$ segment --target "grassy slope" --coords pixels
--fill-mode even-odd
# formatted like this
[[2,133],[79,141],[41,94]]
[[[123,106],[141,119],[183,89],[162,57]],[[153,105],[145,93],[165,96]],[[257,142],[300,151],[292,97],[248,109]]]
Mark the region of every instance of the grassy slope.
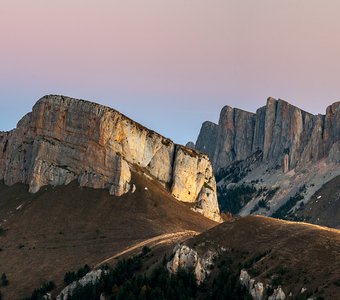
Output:
[[335,284],[340,278],[340,231],[314,225],[284,221],[261,216],[249,216],[230,222],[226,222],[211,229],[186,242],[201,253],[211,247],[216,248],[225,247],[227,250],[219,260],[230,260],[235,267],[250,261],[257,256],[259,261],[253,263],[247,268],[253,277],[257,277],[260,281],[270,283],[273,276],[280,275],[280,280],[287,296],[291,292],[295,295],[299,294],[303,287],[314,292],[317,288],[319,295],[329,299],[340,299],[340,286]]
[[[175,200],[157,183],[135,173],[133,181],[137,184],[137,191],[133,194],[125,195],[119,198],[110,196],[106,190],[97,190],[86,188],[81,188],[75,183],[55,188],[47,187],[34,195],[28,194],[26,186],[20,184],[9,188],[0,183],[0,224],[7,229],[6,234],[0,237],[0,273],[6,272],[11,284],[6,288],[0,288],[6,299],[19,299],[31,293],[33,289],[47,280],[54,280],[59,286],[66,271],[75,270],[86,264],[94,265],[131,245],[160,234],[188,230],[201,232],[217,224],[196,213],[192,212],[188,206]],[[21,205],[21,209],[15,210]]]

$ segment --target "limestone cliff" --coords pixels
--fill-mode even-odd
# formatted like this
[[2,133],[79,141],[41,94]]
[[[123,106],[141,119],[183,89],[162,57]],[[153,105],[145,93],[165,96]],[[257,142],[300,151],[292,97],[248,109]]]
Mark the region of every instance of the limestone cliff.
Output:
[[[220,209],[241,215],[256,214],[272,215],[280,209],[287,210],[286,215],[294,216],[295,212],[302,209],[314,193],[318,190],[327,182],[340,175],[340,102],[335,103],[328,107],[325,115],[313,115],[298,108],[282,100],[269,98],[266,105],[253,113],[247,112],[227,106],[222,109],[218,125],[210,122],[204,122],[194,148],[207,153],[212,161],[217,180]],[[246,193],[237,198],[234,193]],[[288,206],[283,207],[289,201]]]
[[110,108],[86,101],[73,99],[67,97],[50,95],[42,98],[34,106],[32,112],[28,114],[18,123],[17,128],[9,132],[0,132],[0,180],[4,180],[5,184],[10,185],[17,183],[24,183],[29,185],[30,192],[35,193],[44,185],[60,185],[67,184],[77,179],[81,186],[106,189],[113,195],[119,196],[128,192],[132,189],[131,170],[143,172],[146,176],[163,184],[176,199],[187,202],[195,203],[195,209],[207,217],[216,221],[221,221],[216,194],[216,183],[208,156],[197,151],[175,144],[170,140],[142,126],[116,111]]
[[218,125],[204,122],[196,143],[196,149],[207,153],[211,160],[216,171],[221,167],[225,167],[236,161],[244,160],[252,154],[259,150],[263,152],[263,161],[274,167],[280,166],[286,172],[308,162],[314,162],[324,158],[332,162],[338,162],[340,150],[340,102],[335,103],[327,108],[326,115],[312,115],[280,99],[268,98],[266,106],[261,108],[254,114],[227,106],[222,109]]

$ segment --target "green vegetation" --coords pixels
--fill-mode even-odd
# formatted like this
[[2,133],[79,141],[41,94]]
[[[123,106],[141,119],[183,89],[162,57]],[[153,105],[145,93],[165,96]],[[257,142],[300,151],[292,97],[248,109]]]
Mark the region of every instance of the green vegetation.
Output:
[[203,299],[215,300],[213,299],[223,299],[244,300],[251,300],[252,298],[247,291],[245,287],[242,286],[239,280],[239,276],[233,272],[227,266],[223,266],[220,270],[218,276],[214,280],[210,291],[207,298]]
[[1,277],[1,286],[2,286],[4,287],[9,285],[9,281],[6,274],[4,272]]
[[142,248],[142,256],[146,256],[150,251],[151,253],[151,249],[149,247],[145,246]]
[[258,161],[262,160],[263,154],[262,150],[257,150],[257,151],[245,160],[237,161],[228,166],[224,168],[219,169],[215,175],[217,183],[218,182],[223,179],[226,182],[238,183],[241,180],[247,176],[250,171],[251,173],[251,165],[257,162]]
[[[230,266],[232,262],[224,261],[218,265],[219,269],[212,280],[212,287],[208,289],[209,280],[198,287],[194,273],[190,270],[179,269],[176,274],[170,274],[166,266],[167,260],[165,255],[162,262],[151,270],[146,273],[142,273],[143,260],[151,250],[145,246],[140,254],[127,259],[120,260],[114,268],[107,266],[103,267],[103,275],[95,284],[90,283],[85,286],[77,285],[72,295],[68,295],[68,300],[94,300],[99,299],[100,295],[104,293],[109,300],[167,300],[222,299],[248,300],[252,299],[248,292],[241,284],[239,280],[239,269],[234,273]],[[54,289],[55,285],[52,281],[35,290],[31,296],[24,300],[43,300],[46,294]],[[65,274],[64,281],[71,282],[76,277],[79,272],[69,272]]]
[[65,286],[66,286],[77,280],[81,279],[83,277],[92,270],[91,269],[87,264],[85,266],[81,268],[76,272],[67,272],[64,276],[64,282]]
[[276,188],[268,190],[266,193],[265,197],[265,201],[267,201],[271,200],[280,188],[278,187],[276,187]]
[[66,286],[70,284],[74,281],[78,280],[83,277],[92,270],[91,269],[88,265],[85,265],[85,266],[81,268],[76,272],[67,272],[64,277],[64,281],[65,285]]
[[241,167],[241,165],[242,161],[238,161],[225,168],[221,168],[217,173],[216,176],[216,181],[218,182],[223,179],[230,182],[236,183],[238,182],[246,176],[246,172],[242,172]]
[[29,297],[27,297],[23,300],[42,300],[46,299],[44,296],[56,288],[56,284],[52,281],[50,281],[48,282],[43,284],[40,288],[36,289],[33,291],[31,296]]
[[67,272],[64,277],[64,282],[65,286],[69,285],[70,284],[78,279],[76,273],[74,272]]
[[240,210],[243,207],[253,198],[257,190],[253,185],[241,184],[243,185],[238,186],[228,189],[224,187],[218,187],[218,199],[221,212],[229,212],[233,214],[237,214]]
[[0,236],[4,236],[6,233],[6,229],[4,229],[4,228],[0,226]]
[[269,204],[268,203],[265,199],[261,199],[252,209],[250,212],[250,214],[252,214],[257,211],[261,208],[265,208],[267,210],[271,209],[270,208]]
[[292,219],[292,217],[289,213],[292,208],[297,204],[297,202],[304,199],[304,196],[300,193],[304,190],[300,188],[299,192],[297,192],[294,196],[289,198],[287,202],[280,207],[280,208],[271,216],[275,218],[286,219]]
[[78,270],[76,276],[77,274],[77,278],[79,279],[83,277],[89,272],[91,271],[91,269],[86,263],[86,265]]
[[142,254],[128,259],[119,261],[114,269],[107,267],[104,269],[106,273],[96,284],[89,284],[84,287],[78,286],[73,293],[68,299],[73,300],[83,299],[82,300],[98,299],[101,293],[111,296],[111,299],[115,299],[119,300],[124,299],[175,299],[173,300],[181,299],[185,300],[194,299],[197,290],[196,281],[192,273],[181,270],[175,275],[171,275],[166,268],[165,261],[153,270],[150,275],[146,275],[136,274],[141,270],[142,264],[142,259],[145,254],[149,252],[144,250]]

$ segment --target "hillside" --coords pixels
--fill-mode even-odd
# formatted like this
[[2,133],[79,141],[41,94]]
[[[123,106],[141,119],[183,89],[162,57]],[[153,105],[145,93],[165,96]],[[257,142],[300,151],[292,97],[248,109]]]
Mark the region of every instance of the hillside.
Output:
[[[256,282],[262,282],[264,287],[269,284],[274,288],[280,286],[288,299],[305,299],[309,296],[320,299],[340,299],[340,231],[335,229],[302,223],[289,222],[260,216],[248,216],[221,224],[185,242],[190,248],[197,252],[199,257],[203,259],[209,251],[218,253],[218,260],[214,259],[214,266],[211,277],[217,276],[218,270],[217,265],[229,264],[233,270],[245,269]],[[301,295],[301,289],[306,289],[305,295]]]
[[[176,299],[184,293],[192,295],[182,299],[196,299],[209,300],[224,299],[283,300],[287,299],[302,300],[312,299],[325,300],[340,299],[340,230],[303,223],[290,222],[259,216],[248,216],[232,220],[219,225],[174,247],[170,245],[157,245],[151,248],[151,253],[142,257],[142,266],[138,268],[124,280],[103,289],[98,285],[97,295],[101,295],[102,299],[125,299],[123,295],[132,299]],[[183,270],[193,272],[194,278],[184,276]],[[139,251],[133,250],[125,255],[126,259],[131,254],[138,255]],[[85,294],[91,294],[92,287],[83,290]],[[168,270],[171,274],[178,272],[177,276],[169,277]],[[157,291],[157,286],[161,288],[164,293]],[[119,275],[113,271],[113,279]],[[111,266],[115,265],[117,261],[111,261]],[[83,299],[79,296],[71,299]],[[196,285],[192,282],[196,279]],[[152,296],[158,294],[158,298]]]
[[316,192],[311,198],[309,202],[303,207],[292,214],[292,219],[297,219],[306,221],[312,223],[335,228],[340,229],[340,176],[337,176],[332,180],[323,185],[321,189]]
[[210,228],[216,224],[190,209],[193,204],[179,202],[169,195],[168,191],[157,182],[137,173],[133,173],[133,179],[136,185],[136,191],[119,197],[109,195],[107,191],[81,187],[75,182],[65,186],[51,187],[44,187],[36,194],[28,193],[27,186],[20,184],[10,187],[0,184],[0,212],[1,228],[6,230],[0,237],[0,273],[6,273],[10,282],[9,286],[0,290],[5,299],[15,300],[30,295],[33,289],[40,286],[45,281],[54,280],[59,286],[62,282],[62,278],[67,271],[76,270],[86,264],[93,266],[132,245],[165,233],[174,233],[188,231],[188,233],[176,235],[166,241],[171,244],[193,234],[198,233]]

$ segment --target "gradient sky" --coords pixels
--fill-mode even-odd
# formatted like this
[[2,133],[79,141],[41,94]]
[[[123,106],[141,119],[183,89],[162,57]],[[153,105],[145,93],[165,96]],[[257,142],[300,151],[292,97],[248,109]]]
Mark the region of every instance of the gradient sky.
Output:
[[36,0],[1,0],[0,17],[0,130],[8,130],[14,127],[21,116],[28,112],[36,101],[45,94],[61,94],[94,101],[113,107],[139,122],[181,143],[196,139],[202,122],[208,120],[217,122],[220,110],[224,104],[252,111],[264,105],[268,96],[284,99],[308,111],[315,113],[324,113],[327,105],[340,100],[340,0],[334,0],[118,0],[60,0],[56,1]]

